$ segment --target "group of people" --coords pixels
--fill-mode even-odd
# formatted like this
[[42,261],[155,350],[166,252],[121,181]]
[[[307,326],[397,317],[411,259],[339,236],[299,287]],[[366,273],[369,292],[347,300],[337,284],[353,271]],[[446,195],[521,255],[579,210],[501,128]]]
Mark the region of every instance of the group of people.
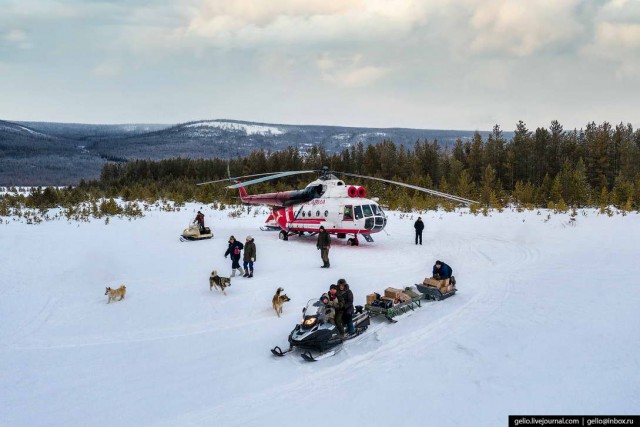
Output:
[[353,300],[354,300],[352,291],[349,288],[349,286],[345,279],[339,279],[337,283],[330,285],[329,291],[321,296],[320,300],[325,306],[325,312],[326,320],[336,326],[340,335],[344,337],[345,333],[351,335],[356,332],[353,320],[354,310]]
[[[353,295],[344,279],[340,279],[337,285],[331,285],[329,292],[323,295],[322,300],[327,299],[327,316],[336,324],[342,336],[345,334],[343,325],[347,325],[349,334],[353,326]],[[245,243],[237,241],[232,234],[229,239],[229,245],[224,257],[230,256],[232,263],[232,272],[231,277],[235,277],[237,271],[244,277],[253,278],[254,264],[256,260],[256,246],[254,240],[251,236],[247,236]],[[316,248],[321,251],[321,257],[323,261],[321,268],[330,268],[329,253],[331,246],[331,239],[329,234],[322,225],[319,230]],[[449,280],[453,274],[450,266],[438,260],[433,267],[433,280]],[[422,245],[422,233],[425,225],[419,216],[414,224],[416,245]],[[201,231],[204,230],[204,216],[199,210],[194,222],[199,224]],[[243,267],[240,266],[241,253],[244,249]],[[337,297],[339,290],[342,297]]]
[[[252,278],[254,273],[254,264],[257,255],[255,242],[251,235],[247,236],[244,244],[241,242],[236,240],[234,236],[231,235],[228,242],[228,248],[224,254],[225,258],[230,257],[232,262],[232,272],[231,277],[235,277],[237,270],[242,277]],[[244,249],[243,262],[243,267],[240,266],[240,259]]]
[[[235,277],[237,270],[242,277],[252,278],[254,273],[254,263],[256,260],[256,246],[254,240],[250,235],[246,237],[245,243],[236,240],[234,236],[231,235],[228,242],[229,243],[228,248],[224,255],[226,259],[229,255],[232,262],[232,270],[231,277]],[[193,222],[199,225],[201,233],[203,233],[205,228],[204,221],[204,214],[199,210]],[[243,267],[240,266],[240,259],[244,249],[243,262]]]

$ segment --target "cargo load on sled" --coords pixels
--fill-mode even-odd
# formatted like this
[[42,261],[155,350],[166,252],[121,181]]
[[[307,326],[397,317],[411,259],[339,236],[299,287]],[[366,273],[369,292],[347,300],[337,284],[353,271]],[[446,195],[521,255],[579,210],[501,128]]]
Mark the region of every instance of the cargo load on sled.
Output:
[[374,293],[367,295],[366,299],[365,310],[369,312],[371,317],[382,315],[390,321],[395,322],[394,317],[420,307],[423,296],[410,287],[405,287],[403,290],[390,287],[385,289],[384,294]]
[[302,351],[301,357],[308,361],[315,361],[335,354],[335,349],[346,341],[363,333],[370,326],[369,314],[360,306],[356,306],[353,318],[355,333],[341,336],[335,324],[330,323],[326,315],[326,308],[323,302],[317,299],[311,299],[303,310],[303,317],[302,322],[296,325],[288,337],[289,349],[284,351],[277,346],[270,350],[275,356],[283,356],[297,348]]
[[422,284],[416,284],[417,289],[426,297],[424,298],[438,301],[449,297],[453,295],[457,292],[456,283],[456,279],[452,275],[450,279],[425,278]]

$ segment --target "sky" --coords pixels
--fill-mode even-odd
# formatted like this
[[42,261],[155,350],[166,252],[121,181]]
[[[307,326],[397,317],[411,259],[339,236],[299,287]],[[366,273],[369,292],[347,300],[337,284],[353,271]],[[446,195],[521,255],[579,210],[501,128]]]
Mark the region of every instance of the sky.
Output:
[[173,123],[209,119],[234,119],[269,123],[486,130],[497,124],[510,131],[520,119],[530,128],[547,127],[556,119],[567,129],[582,128],[591,121],[640,124],[640,0],[115,0],[0,0],[0,119],[90,123]]

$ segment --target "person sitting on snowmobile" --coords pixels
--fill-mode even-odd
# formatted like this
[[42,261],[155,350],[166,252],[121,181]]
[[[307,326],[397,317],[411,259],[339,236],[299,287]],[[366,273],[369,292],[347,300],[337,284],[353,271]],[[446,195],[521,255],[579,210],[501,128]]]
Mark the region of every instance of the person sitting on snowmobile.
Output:
[[232,234],[229,240],[229,245],[227,250],[225,253],[225,258],[231,254],[232,266],[232,272],[231,277],[235,277],[236,269],[238,270],[240,275],[245,274],[239,262],[241,256],[241,252],[244,247],[242,243],[236,240]]
[[[321,296],[320,300],[325,306],[325,317],[327,322],[335,325],[335,309],[333,305],[331,303],[328,295],[326,293]],[[336,303],[337,305],[337,298],[335,298]]]
[[336,285],[332,284],[329,291],[329,304],[333,307],[334,311],[334,321],[340,335],[344,337],[344,328],[342,320],[344,311],[344,301],[338,298],[338,288]]
[[338,287],[338,299],[342,300],[343,312],[342,317],[342,321],[343,325],[347,326],[347,334],[355,334],[355,328],[353,322],[354,305],[353,304],[353,294],[348,285],[345,279],[339,279],[337,283]]
[[204,234],[205,229],[204,216],[201,211],[198,211],[198,212],[195,218],[194,223],[198,223],[200,228],[200,233],[203,234]]

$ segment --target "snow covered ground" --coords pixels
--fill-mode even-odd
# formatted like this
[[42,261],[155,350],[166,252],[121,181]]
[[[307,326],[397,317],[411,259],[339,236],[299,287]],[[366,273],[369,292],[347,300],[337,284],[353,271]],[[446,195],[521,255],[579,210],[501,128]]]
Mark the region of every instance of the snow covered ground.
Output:
[[[545,222],[546,214],[506,212],[488,217],[432,212],[425,214],[425,246],[414,246],[412,225],[416,217],[391,213],[387,232],[374,235],[375,243],[354,248],[334,239],[329,270],[320,269],[321,261],[313,237],[279,241],[276,233],[259,231],[264,215],[230,218],[226,212],[203,210],[216,236],[210,241],[180,243],[177,237],[200,206],[192,205],[181,212],[154,212],[139,220],[114,219],[89,223],[47,222],[34,227],[12,222],[0,226],[0,426],[298,426],[357,425],[380,426],[506,426],[508,414],[637,414],[640,397],[640,331],[638,319],[640,296],[638,250],[640,215],[604,217],[591,210],[570,227],[567,215],[558,215]],[[307,299],[317,297],[341,276],[349,281],[357,303],[363,304],[366,293],[421,282],[437,258],[452,265],[461,291],[451,299],[423,304],[422,308],[401,317],[396,325],[375,319],[367,333],[347,343],[336,356],[316,363],[304,362],[297,354],[275,359],[268,350],[275,345],[283,346]],[[234,278],[226,296],[209,290],[208,277],[212,269],[229,274],[230,262],[222,257],[230,233],[243,240],[249,234],[255,237],[258,254],[254,279]],[[291,298],[280,319],[273,312],[270,300],[279,285]],[[104,287],[127,284],[127,299],[107,305]]]

